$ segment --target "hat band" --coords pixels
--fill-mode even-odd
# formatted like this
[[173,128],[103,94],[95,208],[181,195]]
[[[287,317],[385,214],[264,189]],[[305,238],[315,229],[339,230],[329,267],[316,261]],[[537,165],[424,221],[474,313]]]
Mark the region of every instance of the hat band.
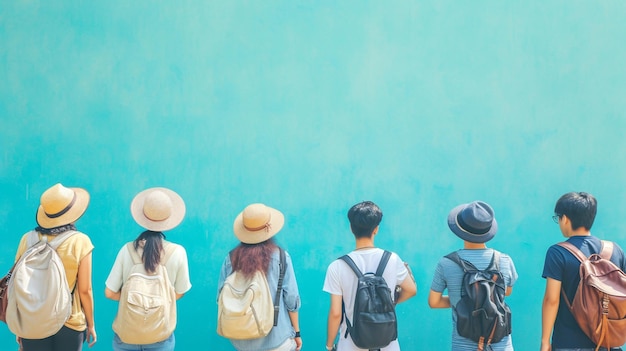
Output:
[[70,203],[62,210],[61,211],[54,214],[48,214],[48,213],[44,211],[47,217],[52,218],[57,218],[63,215],[68,212],[75,203],[76,199],[76,194],[77,193],[73,192],[73,197]]
[[251,228],[245,225],[243,226],[249,231],[255,232],[258,231],[265,229],[267,233],[268,232],[269,232],[271,228],[271,224],[268,222],[262,226],[254,228]]
[[489,227],[479,229],[469,225],[463,220],[461,216],[461,212],[458,213],[456,217],[457,226],[462,230],[470,234],[486,234],[491,229],[492,225],[487,226]]

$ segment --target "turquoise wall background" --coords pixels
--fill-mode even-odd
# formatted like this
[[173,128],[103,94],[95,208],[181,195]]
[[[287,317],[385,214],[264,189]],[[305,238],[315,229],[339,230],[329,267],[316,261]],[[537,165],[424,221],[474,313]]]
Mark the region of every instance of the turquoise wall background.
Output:
[[[349,206],[362,200],[373,200],[383,208],[384,217],[376,244],[394,251],[411,264],[420,288],[417,297],[398,307],[400,342],[404,350],[449,349],[451,328],[450,310],[429,310],[426,299],[437,259],[463,245],[446,227],[447,212],[457,204],[479,199],[493,205],[501,229],[490,245],[513,256],[520,277],[508,301],[513,311],[513,340],[517,350],[538,349],[544,281],[541,276],[545,249],[562,238],[551,217],[557,197],[568,191],[591,191],[599,200],[599,211],[593,233],[626,246],[623,216],[624,207],[626,78],[626,3],[619,1],[433,1],[73,1],[1,0],[0,15],[0,226],[4,243],[0,249],[0,268],[9,270],[20,236],[35,226],[34,216],[41,192],[57,182],[86,188],[92,195],[91,207],[77,225],[94,241],[94,286],[98,342],[92,350],[110,350],[116,303],[103,298],[104,282],[118,249],[141,232],[128,212],[133,195],[149,186],[167,186],[180,193],[187,203],[187,217],[181,226],[168,233],[168,239],[185,245],[189,256],[193,288],[178,304],[177,349],[229,350],[229,343],[216,335],[216,284],[222,259],[237,242],[232,233],[233,218],[249,203],[262,202],[284,211],[287,223],[277,239],[292,255],[302,297],[301,326],[305,350],[323,348],[329,296],[321,290],[327,264],[354,246],[346,216]],[[0,344],[13,345],[14,336],[2,325]]]

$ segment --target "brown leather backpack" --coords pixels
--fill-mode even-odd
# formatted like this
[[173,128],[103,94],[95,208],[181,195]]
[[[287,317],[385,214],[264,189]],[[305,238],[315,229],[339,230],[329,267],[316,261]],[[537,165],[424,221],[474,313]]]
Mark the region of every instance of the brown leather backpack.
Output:
[[613,243],[609,241],[602,241],[602,250],[600,254],[593,254],[587,258],[580,250],[570,243],[562,242],[558,244],[568,250],[581,262],[580,269],[580,282],[571,304],[562,288],[561,292],[569,309],[585,334],[597,345],[596,350],[603,346],[610,350],[611,347],[618,347],[626,343],[626,274],[610,260],[613,250]]

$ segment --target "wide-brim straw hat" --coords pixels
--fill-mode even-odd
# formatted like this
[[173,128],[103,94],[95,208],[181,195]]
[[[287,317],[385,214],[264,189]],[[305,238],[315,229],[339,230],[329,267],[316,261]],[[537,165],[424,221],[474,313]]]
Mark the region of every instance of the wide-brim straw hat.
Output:
[[496,234],[498,227],[492,207],[486,203],[481,201],[475,201],[468,204],[459,205],[450,211],[448,218],[448,226],[457,236],[466,241],[474,243],[484,243],[492,239]]
[[83,188],[69,188],[57,183],[42,194],[40,200],[40,205],[36,214],[36,221],[40,227],[48,229],[57,227],[72,223],[79,219],[85,212],[88,206],[90,199],[89,193]]
[[243,243],[250,244],[257,244],[265,241],[271,238],[281,230],[284,224],[284,215],[279,211],[260,203],[255,203],[247,206],[236,218],[234,222],[233,228],[235,236]]
[[167,188],[159,187],[153,187],[145,190],[136,195],[131,203],[131,213],[135,221],[144,228],[153,231],[164,231],[172,229],[179,225],[184,218],[186,210],[185,204],[181,196],[175,192]]

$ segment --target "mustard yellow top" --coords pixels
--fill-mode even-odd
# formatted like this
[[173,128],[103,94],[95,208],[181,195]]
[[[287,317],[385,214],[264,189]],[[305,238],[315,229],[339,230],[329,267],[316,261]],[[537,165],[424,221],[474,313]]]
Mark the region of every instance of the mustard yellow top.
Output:
[[[73,303],[71,315],[64,325],[69,328],[78,331],[82,331],[86,329],[86,320],[80,302],[80,295],[76,293],[74,288],[76,284],[79,264],[81,260],[91,252],[94,247],[89,237],[80,231],[65,240],[58,248],[57,251],[63,263],[70,291],[73,291]],[[19,244],[16,256],[15,261],[19,260],[22,254],[28,249],[27,244],[27,237],[30,233],[26,233],[22,237]],[[48,242],[53,239],[54,235],[48,235]],[[45,235],[39,234],[40,239]]]

